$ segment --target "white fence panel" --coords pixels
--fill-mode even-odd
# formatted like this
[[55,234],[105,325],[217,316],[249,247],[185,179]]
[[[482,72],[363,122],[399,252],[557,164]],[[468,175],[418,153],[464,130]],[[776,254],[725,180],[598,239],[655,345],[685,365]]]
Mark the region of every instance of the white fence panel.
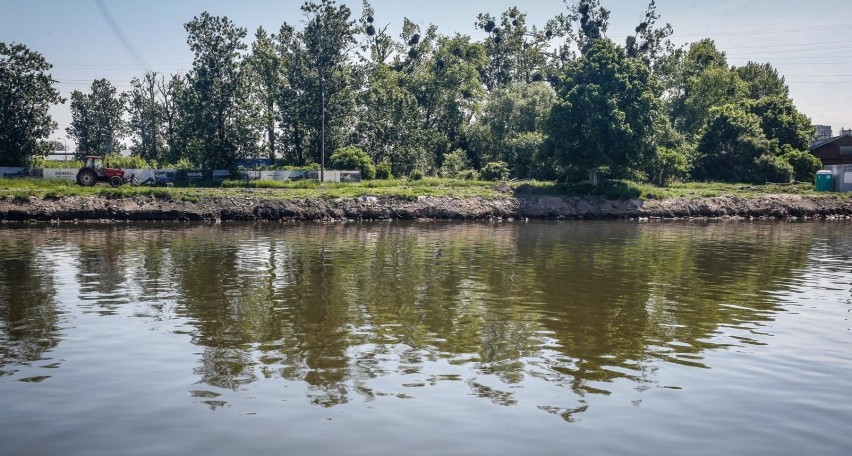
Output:
[[43,178],[45,179],[54,180],[58,179],[65,180],[76,181],[76,176],[79,170],[78,168],[44,168],[43,171]]

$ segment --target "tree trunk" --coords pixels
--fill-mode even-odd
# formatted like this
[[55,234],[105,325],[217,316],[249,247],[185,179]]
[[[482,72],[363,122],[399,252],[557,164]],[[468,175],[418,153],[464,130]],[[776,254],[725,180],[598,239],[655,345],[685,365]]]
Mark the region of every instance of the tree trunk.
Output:
[[596,168],[590,168],[589,171],[589,183],[594,186],[597,186],[598,182],[598,173]]

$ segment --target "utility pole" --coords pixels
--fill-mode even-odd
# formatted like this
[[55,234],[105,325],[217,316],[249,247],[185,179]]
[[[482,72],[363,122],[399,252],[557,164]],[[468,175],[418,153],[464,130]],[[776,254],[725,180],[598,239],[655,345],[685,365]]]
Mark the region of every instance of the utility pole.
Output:
[[65,139],[61,138],[57,138],[57,140],[64,142],[63,143],[64,161],[67,161],[67,154],[68,150],[67,146],[67,142]]
[[325,118],[326,112],[325,103],[324,82],[324,78],[321,71],[320,78],[321,100],[322,109],[321,116],[321,158],[320,183],[324,183],[324,176],[325,168],[324,164],[325,156]]

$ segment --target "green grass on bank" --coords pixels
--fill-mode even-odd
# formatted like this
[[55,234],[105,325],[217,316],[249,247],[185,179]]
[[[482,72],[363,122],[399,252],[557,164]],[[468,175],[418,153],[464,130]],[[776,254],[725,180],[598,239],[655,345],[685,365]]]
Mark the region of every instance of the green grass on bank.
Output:
[[582,195],[596,195],[611,198],[663,199],[681,197],[690,198],[729,196],[750,197],[761,195],[781,194],[818,195],[813,184],[807,183],[785,184],[763,184],[759,185],[715,182],[674,183],[667,187],[659,187],[649,184],[618,180],[601,182],[597,187],[587,183],[564,183],[529,181],[516,185],[518,193],[535,194],[557,194],[577,196]]
[[[113,198],[134,197],[153,197],[177,201],[199,201],[200,198],[238,196],[265,198],[298,199],[315,197],[338,198],[369,196],[387,196],[411,199],[421,196],[474,197],[496,198],[507,195],[498,189],[499,184],[493,182],[435,178],[425,178],[421,180],[398,179],[365,181],[358,183],[318,183],[314,181],[223,181],[216,187],[134,187],[126,185],[115,189],[103,183],[93,187],[81,187],[70,181],[34,179],[0,179],[0,197],[27,198],[31,196],[46,198],[57,198],[76,195],[82,196],[95,195]],[[771,194],[793,194],[816,195],[812,184],[770,184],[760,185],[717,183],[676,183],[664,188],[628,181],[604,181],[595,187],[585,183],[563,183],[536,181],[511,182],[511,187],[517,195],[567,195],[571,196],[594,195],[610,198],[665,199],[676,197],[696,198],[729,195],[744,197]]]

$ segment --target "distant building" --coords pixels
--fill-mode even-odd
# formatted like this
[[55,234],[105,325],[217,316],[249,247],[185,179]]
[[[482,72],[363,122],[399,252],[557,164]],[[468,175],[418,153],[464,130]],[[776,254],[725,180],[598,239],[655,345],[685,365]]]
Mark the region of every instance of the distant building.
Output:
[[820,141],[832,138],[833,136],[833,131],[831,126],[823,125],[816,125],[815,130],[816,134],[815,141]]
[[811,153],[822,161],[824,166],[837,165],[852,164],[852,130],[840,130],[848,132],[846,134],[814,142],[810,149]]
[[848,135],[852,135],[852,129],[847,129],[841,128],[840,131],[839,135],[841,136]]

